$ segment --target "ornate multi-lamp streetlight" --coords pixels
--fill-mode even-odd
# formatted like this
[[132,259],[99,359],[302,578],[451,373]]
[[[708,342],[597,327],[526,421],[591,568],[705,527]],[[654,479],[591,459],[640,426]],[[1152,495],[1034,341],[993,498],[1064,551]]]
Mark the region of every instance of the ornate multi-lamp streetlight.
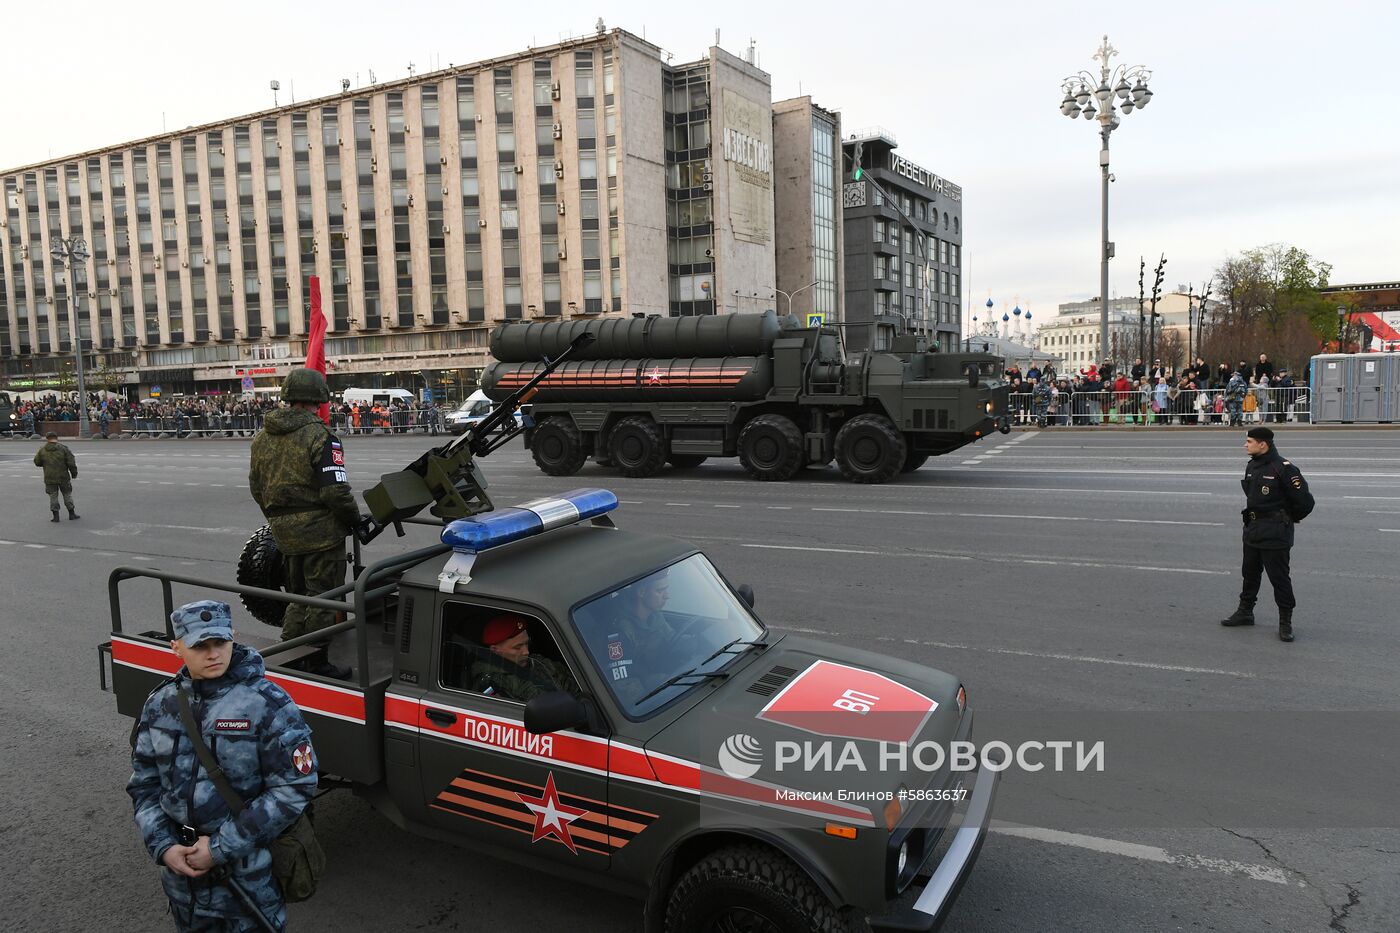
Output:
[[1142,66],[1110,66],[1110,59],[1118,53],[1105,34],[1102,45],[1092,58],[1100,62],[1100,74],[1097,78],[1085,70],[1063,79],[1062,88],[1065,95],[1060,107],[1061,113],[1070,118],[1081,117],[1099,122],[1102,145],[1099,160],[1102,174],[1101,263],[1100,301],[1101,309],[1100,345],[1102,354],[1108,352],[1108,324],[1109,262],[1115,251],[1108,237],[1108,186],[1113,177],[1109,171],[1109,135],[1121,122],[1119,112],[1127,114],[1147,106],[1153,95],[1146,85],[1152,73]]

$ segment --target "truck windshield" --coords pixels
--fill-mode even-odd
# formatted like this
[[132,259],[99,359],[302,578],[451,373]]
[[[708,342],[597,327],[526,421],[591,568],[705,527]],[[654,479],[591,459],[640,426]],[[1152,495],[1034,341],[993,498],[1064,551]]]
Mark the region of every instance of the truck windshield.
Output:
[[[703,682],[766,633],[705,557],[697,554],[583,605],[573,612],[573,622],[592,660],[619,705],[631,719],[643,718]],[[657,691],[658,686],[674,679],[674,684]]]

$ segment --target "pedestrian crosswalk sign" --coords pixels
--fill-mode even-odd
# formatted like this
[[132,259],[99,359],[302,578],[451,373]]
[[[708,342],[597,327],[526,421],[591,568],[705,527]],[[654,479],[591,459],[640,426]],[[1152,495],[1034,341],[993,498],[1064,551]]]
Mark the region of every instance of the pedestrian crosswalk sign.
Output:
[[808,327],[821,327],[824,323],[824,314],[820,313],[809,313],[806,317]]

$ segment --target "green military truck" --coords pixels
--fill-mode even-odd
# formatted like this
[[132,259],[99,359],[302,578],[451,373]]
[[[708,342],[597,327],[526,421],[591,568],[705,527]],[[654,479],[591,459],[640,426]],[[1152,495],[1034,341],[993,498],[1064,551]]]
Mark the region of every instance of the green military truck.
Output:
[[[893,764],[884,750],[971,741],[973,716],[959,678],[911,662],[773,631],[760,620],[751,587],[732,584],[698,548],[682,540],[626,531],[611,520],[618,499],[605,489],[581,489],[497,511],[475,460],[519,432],[512,411],[529,385],[470,432],[383,479],[364,496],[371,513],[356,535],[354,582],[315,597],[290,595],[272,586],[212,581],[145,567],[117,567],[108,579],[113,633],[98,650],[104,690],[108,669],[119,712],[135,718],[152,689],[179,669],[169,625],[132,624],[122,609],[123,588],[135,580],[159,580],[167,620],[177,586],[331,609],[346,619],[327,629],[262,648],[271,679],[289,692],[312,727],[324,787],[348,787],[401,828],[640,899],[648,933],[892,931],[938,929],[972,869],[989,825],[1000,770],[977,763],[958,771],[950,754],[934,769]],[[545,657],[568,689],[521,691],[483,687],[478,670],[504,662],[486,633],[504,618],[517,626],[515,671]],[[360,548],[389,526],[405,534],[404,523],[431,524],[438,541],[364,565]],[[290,662],[328,636],[336,655],[354,660],[352,681],[332,680],[290,668]],[[832,746],[824,766],[814,743]]]
[[489,345],[495,361],[483,372],[482,389],[495,400],[509,394],[540,372],[540,358],[552,358],[581,333],[597,338],[541,385],[529,401],[534,424],[524,435],[539,469],[556,476],[575,474],[590,457],[631,477],[654,476],[669,462],[675,468],[693,468],[709,457],[738,457],[748,474],[759,480],[789,480],[806,466],[824,466],[834,459],[845,478],[857,483],[883,483],[998,430],[1009,432],[1008,396],[1000,358],[989,354],[931,352],[922,336],[898,336],[889,351],[867,351],[847,359],[837,326],[802,327],[796,319],[769,313],[758,314],[505,323],[492,332]]

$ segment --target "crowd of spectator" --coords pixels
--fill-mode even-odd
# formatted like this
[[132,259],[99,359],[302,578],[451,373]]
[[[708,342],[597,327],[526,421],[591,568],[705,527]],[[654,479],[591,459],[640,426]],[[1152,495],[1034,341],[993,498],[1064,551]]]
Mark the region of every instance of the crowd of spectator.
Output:
[[1276,369],[1266,354],[1260,354],[1256,363],[1241,361],[1234,365],[1222,362],[1213,368],[1202,358],[1176,372],[1155,359],[1149,367],[1139,358],[1124,372],[1108,362],[1069,374],[1057,373],[1052,366],[1030,366],[1024,373],[1016,366],[1007,367],[1006,375],[1011,387],[1010,408],[1017,423],[1035,423],[1043,426],[1112,423],[1159,424],[1233,424],[1281,422],[1305,415],[1307,402],[1306,380],[1298,383],[1286,368]]
[[[260,430],[266,413],[278,407],[279,402],[272,397],[212,396],[136,402],[89,393],[87,411],[95,433],[104,438],[116,432],[138,436],[184,437],[194,435],[252,436]],[[408,406],[396,400],[387,405],[331,403],[332,428],[339,433],[351,435],[425,433],[435,435],[446,431],[445,410],[437,403]],[[20,401],[15,410],[16,424],[22,434],[31,437],[52,424],[79,421],[79,407],[76,392],[65,395],[51,394]]]

